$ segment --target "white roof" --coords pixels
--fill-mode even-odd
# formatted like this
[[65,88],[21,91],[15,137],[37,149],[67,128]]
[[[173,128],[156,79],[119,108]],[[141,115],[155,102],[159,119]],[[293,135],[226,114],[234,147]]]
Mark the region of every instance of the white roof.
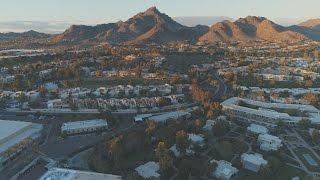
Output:
[[268,133],[268,129],[266,127],[256,124],[250,124],[249,128],[248,126],[247,129],[247,130],[256,134],[266,134]]
[[260,166],[261,165],[266,165],[268,162],[264,159],[262,155],[257,153],[253,154],[249,154],[245,153],[241,155],[241,159],[247,162],[249,162],[256,165]]
[[260,134],[258,138],[260,140],[265,140],[275,142],[281,143],[282,142],[280,138],[279,137],[268,134]]
[[197,143],[201,143],[205,140],[204,139],[203,135],[189,134],[188,135],[188,139],[192,141],[193,142]]
[[33,124],[29,122],[12,121],[0,120],[0,143],[1,141],[1,140],[13,134],[22,129],[31,125]]
[[79,121],[64,123],[63,124],[61,128],[62,131],[74,130],[76,129],[91,128],[107,126],[107,121],[102,119],[95,119],[93,120]]
[[156,177],[154,178],[159,178],[160,176],[161,175],[157,172],[160,170],[160,167],[158,163],[151,161],[147,163],[136,168],[135,167],[135,171],[137,171],[140,176],[147,179],[149,178]]
[[39,133],[42,129],[42,125],[39,124],[35,124],[27,122],[10,121],[0,120],[0,154],[6,151],[12,147],[13,146],[19,143],[23,140],[30,137],[31,138],[35,138],[39,136],[40,135]]
[[230,179],[234,174],[238,172],[238,169],[234,167],[233,167],[231,163],[223,160],[221,160],[217,162],[218,165],[214,173],[214,174],[217,178],[226,179]]
[[[231,109],[236,109],[247,113],[254,114],[258,115],[275,119],[280,119],[287,121],[296,122],[301,121],[303,117],[290,116],[289,114],[285,113],[278,112],[271,109],[274,108],[285,109],[298,111],[307,112],[310,114],[314,114],[315,115],[320,113],[318,109],[313,106],[309,105],[295,104],[273,103],[264,102],[260,101],[256,101],[248,99],[244,99],[236,97],[233,97],[221,103],[222,106]],[[254,106],[259,107],[259,109],[255,109],[242,106],[239,106],[237,102],[242,101],[246,103]],[[312,118],[312,115],[311,117],[313,121],[313,122],[317,122],[316,118]]]
[[180,111],[176,111],[174,112],[170,112],[163,114],[155,116],[150,117],[150,119],[156,122],[164,122],[170,119],[176,119],[183,116],[190,115],[190,113],[188,112]]
[[68,169],[56,168],[52,168],[43,175],[39,180],[120,180],[122,179],[121,176],[114,175],[108,174],[97,173],[93,172],[81,171]]

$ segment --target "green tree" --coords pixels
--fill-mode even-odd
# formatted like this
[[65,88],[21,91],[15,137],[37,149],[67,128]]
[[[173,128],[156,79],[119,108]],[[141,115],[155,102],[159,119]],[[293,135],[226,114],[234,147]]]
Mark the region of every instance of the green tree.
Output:
[[308,118],[304,118],[298,122],[298,126],[303,129],[307,129],[309,126],[310,128],[311,122]]
[[228,121],[224,120],[217,120],[215,124],[212,129],[213,134],[218,137],[224,136],[230,129],[230,125]]
[[146,134],[150,137],[153,135],[156,129],[156,123],[154,121],[148,120],[150,121],[146,121],[146,124],[147,126],[145,130]]
[[173,165],[173,161],[169,153],[169,151],[164,142],[159,142],[157,147],[155,151],[156,152],[156,156],[159,162],[160,169],[163,171],[166,171],[170,169]]
[[182,130],[181,130],[177,132],[176,135],[176,145],[178,150],[183,154],[185,153],[187,148],[189,147],[189,143],[188,136],[186,132]]
[[319,135],[319,130],[318,129],[314,129],[312,132],[311,138],[313,143],[316,144],[320,143],[319,142],[320,134]]

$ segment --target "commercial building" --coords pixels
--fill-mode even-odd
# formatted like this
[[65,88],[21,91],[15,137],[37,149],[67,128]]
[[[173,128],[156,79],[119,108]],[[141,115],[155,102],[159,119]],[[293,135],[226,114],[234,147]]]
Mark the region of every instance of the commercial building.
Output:
[[4,120],[0,120],[0,167],[4,165],[9,161],[15,157],[26,148],[33,143],[34,140],[41,136],[41,131],[43,127],[42,125],[28,122],[8,121]]
[[169,112],[158,114],[142,114],[138,115],[134,118],[135,122],[139,122],[147,120],[151,120],[157,123],[164,123],[170,120],[176,120],[181,118],[186,119],[190,118],[191,117],[191,113],[186,111],[172,111],[174,112]]
[[282,121],[288,125],[293,125],[305,118],[310,120],[313,124],[320,124],[320,111],[313,106],[309,105],[295,104],[273,103],[264,102],[260,101],[257,101],[235,97],[233,97],[221,103],[224,111],[232,118],[248,123],[253,123],[272,128],[276,127],[278,122]]
[[260,144],[260,149],[266,151],[276,151],[282,147],[282,142],[280,138],[269,134],[260,134],[258,137],[258,141]]
[[56,168],[52,168],[48,170],[39,180],[120,180],[123,178],[120,176],[116,175],[106,174],[91,172],[68,169]]
[[262,155],[257,153],[253,154],[247,154],[245,153],[241,155],[241,161],[243,165],[244,168],[251,171],[256,172],[258,172],[260,169],[262,167],[266,165],[267,165],[268,162],[264,159]]
[[108,128],[108,124],[106,120],[100,119],[95,119],[93,120],[79,121],[73,122],[63,123],[61,130],[62,134],[70,135],[77,134],[85,133],[89,133],[97,131],[101,131],[106,129]]

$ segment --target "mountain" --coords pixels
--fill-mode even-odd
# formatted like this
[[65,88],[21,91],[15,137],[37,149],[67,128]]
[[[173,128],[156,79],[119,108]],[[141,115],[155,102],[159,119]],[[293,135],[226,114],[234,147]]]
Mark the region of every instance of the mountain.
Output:
[[277,24],[263,17],[249,16],[245,18],[241,18],[234,22],[229,21],[225,21],[217,23],[210,27],[209,31],[205,34],[199,38],[199,41],[208,43],[220,41],[232,42],[235,41],[243,41],[245,42],[259,40],[265,40],[273,42],[296,42],[309,39],[304,35],[300,33],[293,31],[290,29]]
[[223,21],[227,20],[232,21],[233,21],[233,19],[228,17],[220,16],[183,16],[181,17],[174,17],[173,19],[179,23],[183,25],[191,27],[193,26],[200,25],[211,26],[213,24]]
[[298,26],[311,28],[312,29],[320,31],[320,18],[316,19],[311,19],[306,21],[299,24]]
[[44,38],[49,37],[49,35],[42,33],[40,33],[32,30],[30,31],[29,31],[21,33],[10,32],[8,33],[0,33],[0,40],[12,40],[22,38],[32,38],[36,39],[39,38]]
[[73,25],[63,33],[54,37],[53,41],[57,43],[73,43],[92,42],[117,43],[133,44],[148,43],[166,43],[176,41],[191,40],[195,41],[204,33],[209,29],[205,26],[187,27],[182,25],[178,23],[168,16],[158,11],[157,7],[152,7],[145,11],[136,15],[124,22],[121,21],[116,23],[105,24],[94,26],[77,26]]

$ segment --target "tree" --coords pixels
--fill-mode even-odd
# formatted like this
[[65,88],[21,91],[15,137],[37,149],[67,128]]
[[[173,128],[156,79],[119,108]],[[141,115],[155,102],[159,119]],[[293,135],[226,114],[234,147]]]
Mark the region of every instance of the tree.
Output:
[[307,129],[309,126],[310,128],[311,122],[308,118],[304,118],[298,122],[298,126],[303,129]]
[[169,156],[169,151],[164,142],[159,142],[159,143],[155,151],[156,152],[156,156],[159,162],[160,169],[163,171],[167,171],[169,169],[173,166],[173,161],[170,155]]
[[319,130],[318,129],[314,129],[312,132],[311,138],[313,143],[316,144],[320,143],[319,142],[320,134],[319,135]]
[[119,136],[114,138],[110,141],[109,146],[109,154],[117,167],[118,167],[120,162],[121,162],[121,157],[124,152],[123,145],[123,136]]
[[152,136],[155,131],[156,127],[156,123],[154,121],[148,120],[150,121],[146,121],[146,124],[147,126],[145,130],[146,134],[150,137]]
[[270,169],[273,174],[276,173],[276,172],[282,165],[281,161],[276,157],[275,156],[271,156],[267,158],[268,164],[268,165]]
[[221,141],[223,142],[219,143],[219,145],[218,149],[219,153],[222,157],[222,158],[226,160],[230,158],[231,157],[233,152],[232,151],[232,144],[228,141]]
[[230,125],[228,121],[224,120],[217,120],[215,124],[212,129],[213,134],[218,137],[225,135],[230,129]]
[[309,102],[310,104],[315,105],[319,102],[319,100],[318,96],[313,93],[309,92],[311,93],[306,93],[303,97],[303,99]]
[[183,154],[184,154],[186,150],[189,146],[189,142],[187,133],[185,131],[181,130],[177,132],[176,135],[176,145],[178,150]]
[[259,172],[260,175],[264,177],[270,177],[272,174],[272,172],[269,166],[267,165],[262,167],[261,168]]

